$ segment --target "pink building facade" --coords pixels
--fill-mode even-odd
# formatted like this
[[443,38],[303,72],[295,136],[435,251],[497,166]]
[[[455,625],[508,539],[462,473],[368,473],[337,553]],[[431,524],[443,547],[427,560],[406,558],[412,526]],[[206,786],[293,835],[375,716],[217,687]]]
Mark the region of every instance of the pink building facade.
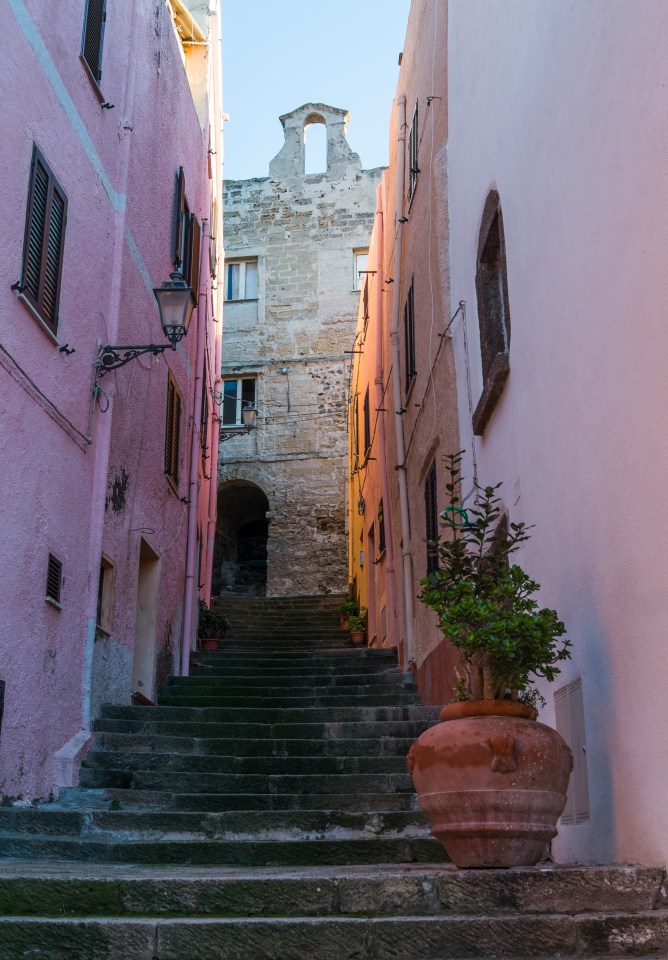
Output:
[[[555,684],[541,686],[547,705],[540,718],[564,732],[576,756],[572,793],[552,849],[558,861],[667,863],[668,814],[663,798],[668,766],[664,704],[667,537],[661,506],[668,479],[668,452],[660,423],[666,398],[668,276],[662,266],[668,211],[664,157],[668,140],[668,74],[663,41],[668,33],[668,11],[662,0],[649,0],[638,9],[624,0],[591,0],[586,4],[525,0],[413,0],[391,126],[392,161],[385,183],[384,250],[401,247],[400,272],[384,257],[384,303],[400,281],[399,310],[403,311],[410,271],[415,293],[415,387],[397,403],[384,396],[385,418],[402,408],[411,535],[407,541],[397,516],[402,458],[388,437],[385,469],[392,492],[397,639],[406,660],[412,650],[422,691],[431,702],[451,698],[451,671],[445,644],[432,634],[417,596],[425,547],[416,531],[426,506],[425,471],[432,446],[436,457],[436,498],[442,510],[441,453],[466,448],[464,494],[469,492],[474,473],[481,484],[500,482],[509,518],[535,525],[517,561],[541,584],[540,603],[557,609],[574,647]],[[353,533],[352,575],[367,597],[388,589],[381,563],[359,567],[360,531]],[[358,379],[362,394],[374,377],[373,362],[364,370],[373,316],[359,326],[365,346]],[[380,491],[382,465],[369,458],[366,492]],[[413,192],[403,225],[388,204]],[[420,379],[426,356],[440,372],[426,390]],[[392,355],[392,329],[382,310],[385,364]],[[405,366],[406,327],[399,314],[399,369]],[[409,552],[413,579],[399,576],[402,552]],[[365,516],[372,517],[379,492],[365,498]],[[456,407],[447,407],[446,386],[456,390]],[[433,331],[445,336],[438,360]],[[410,137],[417,104],[417,140]]]
[[[186,667],[196,623],[197,599],[209,590],[215,509],[216,420],[221,318],[214,278],[222,232],[217,197],[221,180],[219,21],[215,3],[67,0],[55,12],[36,0],[1,0],[3,175],[8,198],[2,225],[5,281],[0,292],[0,444],[2,448],[0,690],[4,694],[0,735],[0,796],[42,798],[75,779],[95,715],[103,702],[128,703],[135,691],[152,701],[167,675]],[[188,333],[173,350],[144,354],[114,371],[96,369],[101,345],[166,345],[153,292],[177,270],[192,288],[193,312]]]

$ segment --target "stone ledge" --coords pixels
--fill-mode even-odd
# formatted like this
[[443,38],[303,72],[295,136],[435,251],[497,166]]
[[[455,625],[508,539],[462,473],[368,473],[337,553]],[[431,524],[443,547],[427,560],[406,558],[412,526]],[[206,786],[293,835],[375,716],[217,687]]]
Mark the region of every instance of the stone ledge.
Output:
[[473,431],[476,436],[483,435],[490,418],[502,394],[509,372],[509,353],[497,353],[490,367],[483,391],[477,405],[472,418]]

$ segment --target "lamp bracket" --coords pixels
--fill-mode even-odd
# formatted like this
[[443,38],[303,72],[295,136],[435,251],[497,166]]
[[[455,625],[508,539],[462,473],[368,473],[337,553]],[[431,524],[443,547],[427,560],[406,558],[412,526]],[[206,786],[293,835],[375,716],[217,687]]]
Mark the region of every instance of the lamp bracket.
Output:
[[234,438],[247,435],[252,431],[248,428],[243,428],[232,431],[227,431],[221,430],[219,434],[219,441],[221,443]]
[[98,379],[110,371],[118,369],[131,361],[144,354],[149,353],[156,356],[168,349],[176,350],[176,343],[167,343],[165,344],[133,345],[103,345],[99,350],[96,365]]

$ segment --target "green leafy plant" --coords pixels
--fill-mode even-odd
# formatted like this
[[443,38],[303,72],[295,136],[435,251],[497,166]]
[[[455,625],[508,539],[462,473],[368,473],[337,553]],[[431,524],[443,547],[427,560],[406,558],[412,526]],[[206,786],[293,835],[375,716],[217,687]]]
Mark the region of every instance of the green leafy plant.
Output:
[[339,613],[346,619],[353,615],[359,615],[360,609],[356,600],[352,597],[345,600],[338,608]]
[[508,523],[497,494],[501,485],[476,487],[474,504],[464,509],[460,499],[462,451],[447,457],[450,482],[446,486],[450,502],[441,515],[448,534],[431,545],[438,553],[439,567],[422,580],[422,601],[437,613],[441,631],[461,653],[456,700],[511,699],[535,705],[543,699],[533,685],[532,677],[544,677],[551,681],[560,673],[558,662],[570,658],[570,640],[558,640],[566,631],[555,610],[539,607],[533,596],[541,587],[518,565],[510,563],[510,557],[529,536],[525,523]]
[[214,609],[210,609],[204,601],[200,601],[199,615],[198,634],[200,638],[212,638],[221,639],[225,636],[228,626],[228,621],[224,614]]
[[348,616],[346,620],[346,627],[352,632],[366,632],[366,623],[367,607],[362,607],[358,609],[358,613],[354,613]]

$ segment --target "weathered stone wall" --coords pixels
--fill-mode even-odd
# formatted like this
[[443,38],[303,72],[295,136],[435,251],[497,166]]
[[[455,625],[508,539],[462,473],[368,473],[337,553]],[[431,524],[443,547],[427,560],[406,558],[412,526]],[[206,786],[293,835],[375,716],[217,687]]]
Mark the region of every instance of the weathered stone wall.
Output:
[[[368,246],[375,208],[375,190],[382,170],[362,171],[359,158],[345,142],[345,112],[318,104],[308,104],[281,118],[287,142],[271,164],[269,178],[225,182],[224,195],[226,258],[258,257],[258,299],[225,303],[223,349],[223,377],[257,376],[258,418],[255,432],[226,441],[220,448],[219,486],[242,479],[260,486],[270,502],[267,593],[277,595],[342,591],[347,583],[346,503],[347,499],[346,428],[348,381],[359,294],[354,289],[354,250]],[[304,175],[304,125],[325,121],[328,134],[328,169],[325,173]]]

